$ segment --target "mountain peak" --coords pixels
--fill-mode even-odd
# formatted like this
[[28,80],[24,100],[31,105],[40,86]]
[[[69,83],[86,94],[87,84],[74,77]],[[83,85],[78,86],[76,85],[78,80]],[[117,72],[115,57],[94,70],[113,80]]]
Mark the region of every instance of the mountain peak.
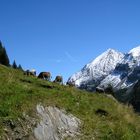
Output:
[[88,83],[93,83],[93,81],[98,81],[102,79],[110,73],[115,69],[117,63],[121,60],[124,55],[121,53],[113,49],[109,49],[100,55],[95,59],[89,63],[83,68],[82,69],[82,70],[76,73],[69,78],[68,82],[74,82],[76,86],[81,87],[79,86],[84,85]]
[[[111,56],[116,55],[124,55],[122,53],[114,49],[108,48],[110,49],[108,49],[103,53],[100,55],[99,54],[99,58],[101,56],[106,56],[113,55]],[[97,58],[98,58],[98,57],[97,56]]]
[[117,50],[110,48],[105,52],[119,52]]
[[131,50],[130,50],[128,54],[131,54],[135,57],[140,56],[140,46],[138,46],[136,47]]
[[109,61],[113,59],[113,61],[118,60],[116,61],[120,60],[120,56],[122,59],[123,55],[121,52],[120,52],[116,50],[109,48],[108,50],[104,52],[92,61],[90,61],[92,62],[86,65],[93,67],[91,66],[95,66],[93,65],[98,64],[102,62],[102,64],[105,60],[106,61],[105,64],[108,60]]

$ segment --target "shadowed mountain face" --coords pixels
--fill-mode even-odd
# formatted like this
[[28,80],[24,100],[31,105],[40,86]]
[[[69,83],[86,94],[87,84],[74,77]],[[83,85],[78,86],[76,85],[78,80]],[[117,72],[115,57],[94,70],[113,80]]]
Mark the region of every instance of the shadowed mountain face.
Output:
[[140,56],[138,52],[140,52],[140,47],[138,47],[133,49],[127,54],[125,54],[125,55],[122,59],[117,65],[113,72],[110,74],[102,81],[101,82],[99,86],[100,87],[105,88],[110,84],[111,84],[115,91],[116,90],[126,88],[130,86],[139,79],[139,72],[140,60]]
[[140,80],[136,80],[138,81],[134,82],[134,84],[128,88],[118,90],[115,92],[115,96],[118,100],[122,102],[126,102],[132,104],[136,112],[140,112]]
[[111,87],[114,93],[115,93],[115,97],[119,100],[123,102],[129,102],[136,106],[139,104],[140,100],[140,94],[139,90],[140,84],[139,85],[140,75],[140,46],[138,46],[130,51],[129,53],[123,55],[122,53],[115,51],[111,49],[105,52],[90,63],[88,64],[79,72],[70,77],[68,81],[71,82],[75,83],[75,84],[78,88],[87,89],[85,90],[95,91],[95,89],[102,89],[102,91],[104,91],[110,87]]

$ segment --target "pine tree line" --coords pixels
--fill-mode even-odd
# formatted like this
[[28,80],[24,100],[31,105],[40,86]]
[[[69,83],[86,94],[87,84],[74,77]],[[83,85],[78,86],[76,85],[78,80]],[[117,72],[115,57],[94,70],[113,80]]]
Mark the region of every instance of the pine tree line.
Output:
[[18,69],[23,70],[22,66],[20,64],[17,66],[15,59],[12,65],[10,65],[10,63],[9,58],[6,51],[5,47],[3,46],[1,40],[0,42],[0,64],[4,65],[9,67],[10,66],[14,68],[14,69]]
[[15,59],[12,65],[12,66],[14,69],[18,69],[23,71],[23,69],[21,65],[20,64],[17,66]]
[[7,66],[10,66],[10,62],[6,51],[5,47],[3,47],[1,40],[0,43],[0,64]]

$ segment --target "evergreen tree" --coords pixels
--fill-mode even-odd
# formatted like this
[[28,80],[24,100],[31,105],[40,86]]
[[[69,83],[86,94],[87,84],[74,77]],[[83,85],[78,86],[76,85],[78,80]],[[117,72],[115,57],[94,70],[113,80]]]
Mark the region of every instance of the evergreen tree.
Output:
[[15,60],[14,61],[12,66],[15,70],[16,69],[18,68]]
[[23,71],[23,69],[21,65],[19,63],[18,69]]
[[6,50],[3,46],[0,40],[0,63],[6,66],[10,66],[9,60]]
[[0,40],[0,52],[2,50],[3,46],[2,47],[2,42]]

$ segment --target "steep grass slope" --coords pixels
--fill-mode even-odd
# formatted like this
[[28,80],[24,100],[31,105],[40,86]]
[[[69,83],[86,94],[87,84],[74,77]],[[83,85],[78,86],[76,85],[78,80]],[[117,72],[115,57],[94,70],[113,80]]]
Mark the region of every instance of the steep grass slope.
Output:
[[[77,117],[82,121],[81,130],[81,135],[79,139],[84,140],[100,139],[115,140],[127,140],[140,139],[140,117],[133,112],[132,108],[121,104],[101,94],[93,94],[70,87],[66,86],[63,86],[42,80],[38,79],[34,77],[30,77],[24,76],[22,72],[17,70],[0,65],[0,131],[1,139],[3,139],[5,135],[10,135],[7,127],[9,127],[7,122],[16,122],[14,125],[10,123],[10,127],[15,127],[16,123],[24,122],[22,128],[26,125],[25,121],[24,114],[28,115],[31,118],[37,117],[36,114],[36,105],[41,104],[45,106],[56,106],[60,108],[65,109],[69,113],[71,113]],[[105,111],[102,115],[101,110]],[[12,128],[11,131],[12,134]]]

